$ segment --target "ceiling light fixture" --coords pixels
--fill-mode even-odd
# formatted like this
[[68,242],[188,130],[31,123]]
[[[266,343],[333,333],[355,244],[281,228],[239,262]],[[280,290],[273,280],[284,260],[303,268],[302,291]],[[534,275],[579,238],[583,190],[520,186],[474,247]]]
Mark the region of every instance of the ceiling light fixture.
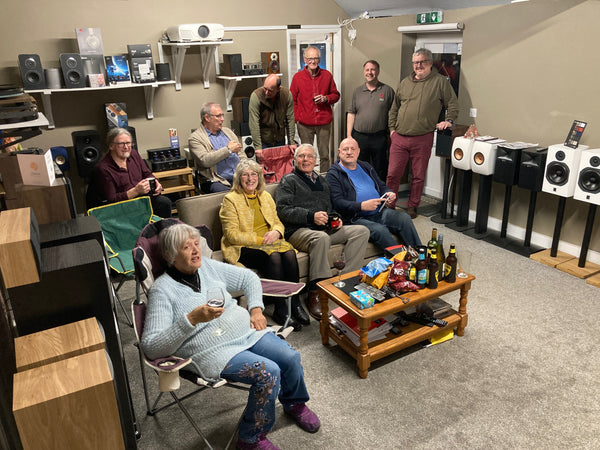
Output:
[[364,12],[360,14],[357,18],[346,19],[342,21],[338,18],[338,23],[340,27],[345,27],[348,32],[348,38],[352,47],[353,43],[357,36],[357,30],[353,27],[352,23],[357,20],[362,20],[371,18],[368,11],[364,11]]

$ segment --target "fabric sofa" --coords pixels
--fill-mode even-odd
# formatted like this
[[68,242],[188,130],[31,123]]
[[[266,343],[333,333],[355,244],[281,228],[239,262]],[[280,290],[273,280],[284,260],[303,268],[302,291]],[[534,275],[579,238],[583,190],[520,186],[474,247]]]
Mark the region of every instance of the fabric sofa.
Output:
[[[222,230],[219,215],[222,200],[226,193],[213,193],[179,199],[176,203],[179,219],[193,226],[205,225],[209,227],[213,235],[213,259],[223,260],[222,254],[220,248],[221,244]],[[297,254],[301,282],[308,282],[309,264],[309,259],[308,254],[300,251]],[[329,262],[332,269],[332,276],[336,276],[337,272],[333,267],[333,261],[338,259],[343,250],[343,245],[333,245],[329,252]],[[365,256],[365,264],[375,258],[383,255],[383,252],[377,247],[369,242]],[[273,197],[277,183],[267,185],[266,189]]]

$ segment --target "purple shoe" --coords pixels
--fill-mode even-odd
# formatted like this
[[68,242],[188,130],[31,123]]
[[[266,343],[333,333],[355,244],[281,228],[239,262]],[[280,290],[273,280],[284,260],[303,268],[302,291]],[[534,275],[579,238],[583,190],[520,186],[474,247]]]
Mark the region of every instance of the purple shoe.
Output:
[[265,434],[260,434],[256,443],[249,443],[238,439],[236,445],[236,449],[241,450],[280,450],[279,448],[268,440]]
[[294,418],[294,419],[301,428],[310,433],[314,433],[318,431],[321,424],[319,419],[316,414],[312,411],[304,403],[292,404],[289,408],[284,408],[284,412]]

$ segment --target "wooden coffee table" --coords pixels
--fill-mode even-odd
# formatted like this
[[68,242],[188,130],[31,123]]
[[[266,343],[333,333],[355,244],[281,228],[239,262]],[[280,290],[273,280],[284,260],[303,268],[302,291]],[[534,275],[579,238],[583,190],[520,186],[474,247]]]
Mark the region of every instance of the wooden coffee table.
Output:
[[[338,277],[322,281],[317,284],[319,292],[322,314],[320,329],[323,345],[328,345],[330,337],[334,341],[357,361],[360,378],[367,378],[370,363],[422,341],[444,330],[456,329],[455,333],[459,336],[463,336],[468,321],[467,306],[467,294],[475,277],[469,274],[467,278],[457,278],[455,283],[440,282],[437,289],[424,289],[402,295],[409,300],[406,304],[399,298],[391,298],[366,309],[358,309],[350,300],[348,295],[332,284],[337,281]],[[453,291],[460,291],[459,306],[458,310],[442,319],[448,322],[447,326],[442,328],[437,326],[430,327],[417,324],[411,322],[408,326],[402,327],[399,336],[389,332],[385,338],[368,344],[368,329],[372,321],[401,311]],[[343,333],[339,333],[329,322],[329,300],[342,307],[357,319],[360,332],[360,346],[355,346]],[[342,275],[342,280],[357,277],[359,270]]]

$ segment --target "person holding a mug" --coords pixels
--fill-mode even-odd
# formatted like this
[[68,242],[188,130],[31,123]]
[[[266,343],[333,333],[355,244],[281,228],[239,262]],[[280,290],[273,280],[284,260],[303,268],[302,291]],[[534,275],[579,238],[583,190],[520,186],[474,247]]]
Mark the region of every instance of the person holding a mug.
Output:
[[93,187],[102,202],[114,203],[142,196],[150,196],[154,214],[164,218],[171,217],[172,202],[168,197],[161,195],[162,186],[152,173],[135,148],[133,148],[132,136],[128,130],[123,128],[111,128],[107,135],[108,153],[98,162],[93,171],[89,189]]

